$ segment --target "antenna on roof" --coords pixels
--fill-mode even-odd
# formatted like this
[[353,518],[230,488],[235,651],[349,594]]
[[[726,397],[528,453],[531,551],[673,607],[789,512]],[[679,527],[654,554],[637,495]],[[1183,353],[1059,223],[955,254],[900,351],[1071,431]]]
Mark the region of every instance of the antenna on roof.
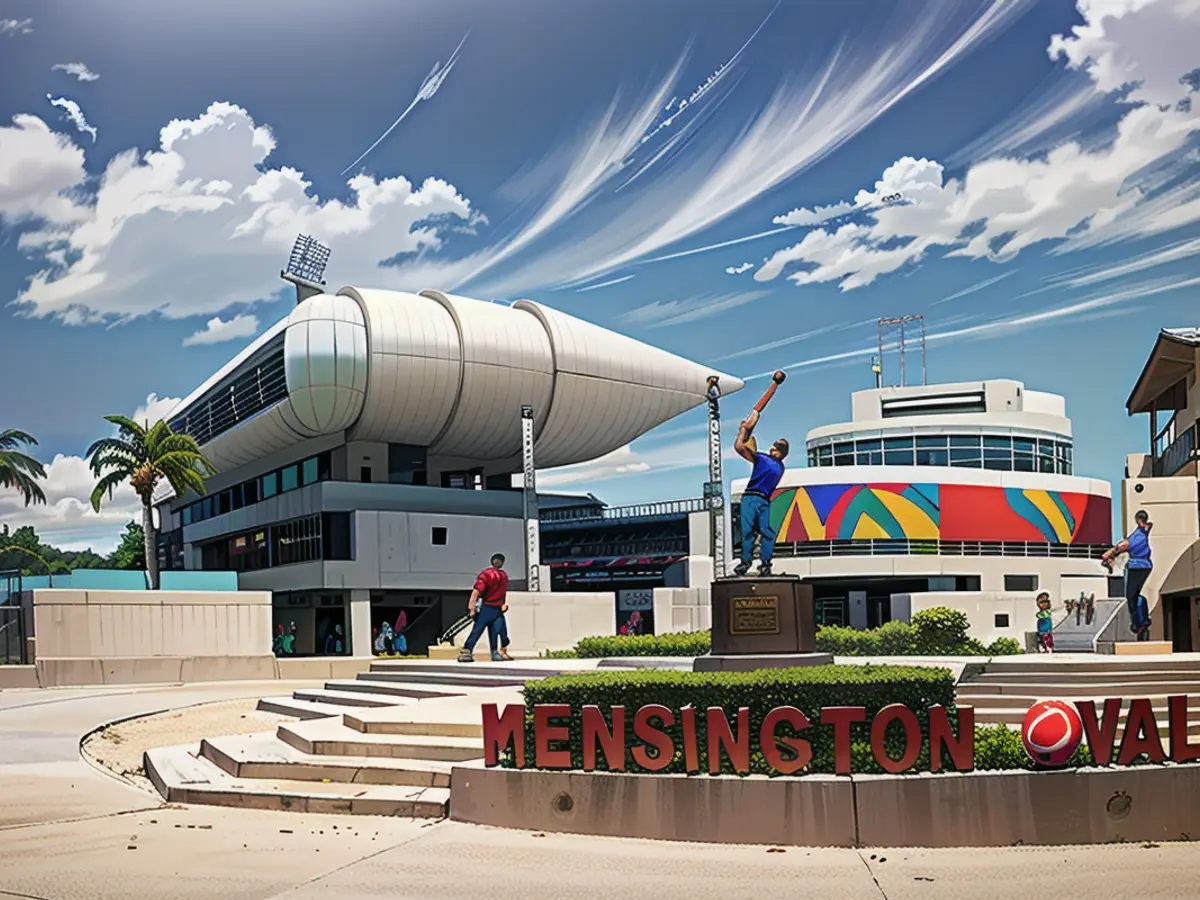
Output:
[[[897,345],[899,353],[900,381],[899,386],[907,386],[906,369],[906,350],[909,342],[918,342],[921,358],[922,385],[927,384],[926,361],[926,335],[923,315],[908,315],[901,318],[878,318],[878,369],[873,365],[877,380],[877,387],[882,382],[882,366],[885,344],[885,333],[898,329],[899,333]],[[906,327],[915,323],[919,324],[919,338],[906,333]]]
[[297,305],[312,296],[323,293],[325,284],[323,277],[331,250],[310,236],[301,234],[297,238],[293,246],[286,269],[281,272],[281,277],[296,287]]

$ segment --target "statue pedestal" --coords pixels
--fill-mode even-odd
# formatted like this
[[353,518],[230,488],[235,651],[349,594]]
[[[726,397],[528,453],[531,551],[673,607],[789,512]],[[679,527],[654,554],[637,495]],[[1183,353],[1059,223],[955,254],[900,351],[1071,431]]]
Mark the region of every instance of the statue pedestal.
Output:
[[751,671],[764,668],[785,668],[833,663],[832,654],[817,653],[815,643],[815,624],[812,587],[796,576],[783,576],[721,579],[712,583],[712,649],[710,655],[696,658],[693,671]]

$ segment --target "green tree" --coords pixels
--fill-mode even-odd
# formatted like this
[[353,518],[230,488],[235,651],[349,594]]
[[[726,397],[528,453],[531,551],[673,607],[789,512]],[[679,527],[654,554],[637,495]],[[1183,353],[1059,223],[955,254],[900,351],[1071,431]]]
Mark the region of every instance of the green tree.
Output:
[[174,433],[164,420],[144,426],[125,416],[105,416],[106,420],[118,428],[118,436],[97,440],[88,450],[86,455],[97,484],[91,495],[92,506],[98,512],[106,494],[111,497],[113,490],[127,480],[141,501],[145,560],[152,590],[159,588],[159,574],[156,547],[156,535],[152,515],[153,496],[160,481],[165,479],[179,497],[190,491],[200,494],[205,493],[205,479],[215,473],[215,467],[203,455],[197,442],[191,436]]
[[105,560],[108,568],[127,570],[145,570],[146,546],[144,528],[131,520],[123,532],[118,546]]
[[0,486],[14,489],[23,495],[26,507],[33,503],[46,503],[46,496],[37,481],[46,477],[45,469],[37,459],[22,451],[22,447],[38,445],[36,439],[24,432],[12,429],[0,431]]

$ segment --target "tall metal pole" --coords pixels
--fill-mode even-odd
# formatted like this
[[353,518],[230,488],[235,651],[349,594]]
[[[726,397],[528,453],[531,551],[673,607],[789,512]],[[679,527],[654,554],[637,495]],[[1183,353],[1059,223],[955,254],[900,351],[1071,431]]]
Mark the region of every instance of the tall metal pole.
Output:
[[905,350],[906,339],[905,330],[905,325],[906,319],[901,319],[899,325],[900,338],[899,357],[901,379],[900,383],[901,387],[906,386],[906,373]]
[[522,405],[521,410],[522,452],[523,464],[523,501],[526,537],[527,590],[531,592],[540,592],[540,536],[536,487],[536,475],[534,455],[534,422],[532,406]]
[[704,488],[704,496],[707,501],[710,518],[710,547],[713,559],[715,579],[725,578],[726,574],[726,541],[725,532],[721,429],[719,403],[721,395],[717,376],[709,376],[706,397],[708,402],[709,460],[709,478]]
[[921,349],[922,371],[922,385],[927,385],[926,350],[926,334],[924,318],[920,315],[919,319],[921,330]]

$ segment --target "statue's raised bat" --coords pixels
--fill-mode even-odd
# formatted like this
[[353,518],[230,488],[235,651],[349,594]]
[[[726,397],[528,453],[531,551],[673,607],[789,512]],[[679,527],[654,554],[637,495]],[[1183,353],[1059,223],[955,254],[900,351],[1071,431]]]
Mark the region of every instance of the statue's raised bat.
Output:
[[782,371],[776,371],[772,377],[772,383],[754,406],[754,410],[761,413],[774,395],[777,389],[786,379],[786,374]]

